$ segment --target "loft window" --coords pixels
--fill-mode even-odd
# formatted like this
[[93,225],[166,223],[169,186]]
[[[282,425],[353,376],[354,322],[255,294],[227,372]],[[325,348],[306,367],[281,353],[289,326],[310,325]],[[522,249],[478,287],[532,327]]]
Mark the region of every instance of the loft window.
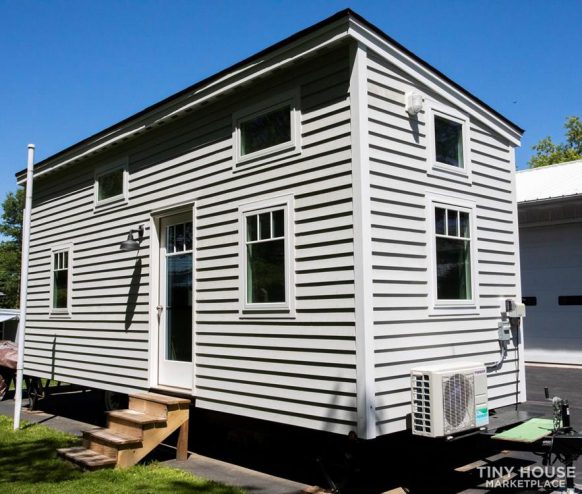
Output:
[[468,117],[454,108],[432,101],[428,101],[425,115],[427,142],[427,156],[430,172],[445,178],[460,178],[464,180],[470,179],[471,152],[470,147],[470,121]]
[[54,312],[67,312],[70,307],[70,248],[52,251],[52,298],[51,307]]
[[471,229],[469,212],[452,208],[436,206],[434,210],[436,257],[436,285],[438,301],[466,301],[472,299],[471,247]]
[[298,91],[292,91],[244,110],[233,115],[234,166],[241,165],[247,162],[260,163],[275,158],[279,159],[296,154],[299,149],[299,95]]
[[435,156],[436,162],[461,168],[464,168],[463,137],[463,127],[462,123],[444,118],[435,114],[434,119]]
[[95,176],[95,202],[98,206],[104,204],[127,200],[127,164],[125,160],[118,163],[99,169]]
[[241,156],[245,156],[271,147],[285,143],[290,142],[291,138],[291,105],[286,105],[280,108],[252,117],[247,120],[241,121],[240,126]]

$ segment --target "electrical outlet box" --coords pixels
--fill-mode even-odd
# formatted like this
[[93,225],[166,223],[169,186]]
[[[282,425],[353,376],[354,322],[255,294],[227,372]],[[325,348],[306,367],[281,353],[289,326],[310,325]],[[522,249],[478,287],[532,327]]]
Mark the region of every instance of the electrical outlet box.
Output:
[[512,337],[511,328],[509,321],[500,321],[498,324],[498,337],[499,341],[507,341],[511,340]]

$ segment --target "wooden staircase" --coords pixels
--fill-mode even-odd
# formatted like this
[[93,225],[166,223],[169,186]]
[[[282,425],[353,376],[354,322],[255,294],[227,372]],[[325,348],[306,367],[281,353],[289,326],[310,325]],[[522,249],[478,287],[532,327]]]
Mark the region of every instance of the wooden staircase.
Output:
[[180,428],[177,447],[177,459],[182,460],[187,459],[189,412],[190,400],[152,393],[141,393],[129,396],[129,408],[125,410],[115,410],[107,413],[107,427],[88,430],[83,433],[83,446],[59,449],[58,455],[86,469],[93,470],[104,468],[128,468],[141,460],[173,432]]

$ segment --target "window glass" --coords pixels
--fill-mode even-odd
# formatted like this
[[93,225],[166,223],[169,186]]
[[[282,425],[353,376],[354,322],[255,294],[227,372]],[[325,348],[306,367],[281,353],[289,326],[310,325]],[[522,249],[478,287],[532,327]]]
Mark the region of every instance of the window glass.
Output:
[[245,120],[240,123],[240,132],[241,156],[247,155],[291,140],[291,106],[289,105],[283,107]]
[[[284,227],[284,209],[247,215],[246,220],[247,229],[246,238],[246,267],[247,285],[246,289],[247,303],[251,304],[270,303],[281,303],[286,301],[286,269]],[[257,223],[259,227],[259,237],[256,233]]]
[[55,309],[66,309],[68,306],[68,298],[69,282],[68,284],[69,255],[69,251],[61,251],[53,254],[53,294],[52,307]]
[[435,208],[435,223],[436,233],[439,234],[446,234],[445,220],[446,214],[446,210],[441,208]]
[[442,163],[462,168],[464,167],[463,161],[462,128],[462,124],[435,115],[434,122],[436,162]]
[[124,194],[124,169],[118,169],[99,176],[97,180],[98,185],[98,201],[120,196]]
[[[470,300],[472,296],[472,289],[471,266],[469,213],[452,209],[435,208],[436,255],[437,299],[442,300]],[[445,234],[443,226],[445,215],[447,219],[446,224],[447,228]]]

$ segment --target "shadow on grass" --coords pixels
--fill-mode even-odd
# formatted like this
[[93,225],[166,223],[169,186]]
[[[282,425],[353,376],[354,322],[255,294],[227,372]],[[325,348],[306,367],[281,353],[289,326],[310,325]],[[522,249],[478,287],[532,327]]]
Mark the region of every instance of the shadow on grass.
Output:
[[77,439],[66,435],[49,431],[42,427],[34,424],[26,424],[20,431],[12,431],[12,422],[2,417],[0,424],[0,485],[10,482],[25,482],[29,483],[48,482],[56,482],[78,478],[81,473],[74,466],[58,459],[56,453],[56,449],[79,444]]

